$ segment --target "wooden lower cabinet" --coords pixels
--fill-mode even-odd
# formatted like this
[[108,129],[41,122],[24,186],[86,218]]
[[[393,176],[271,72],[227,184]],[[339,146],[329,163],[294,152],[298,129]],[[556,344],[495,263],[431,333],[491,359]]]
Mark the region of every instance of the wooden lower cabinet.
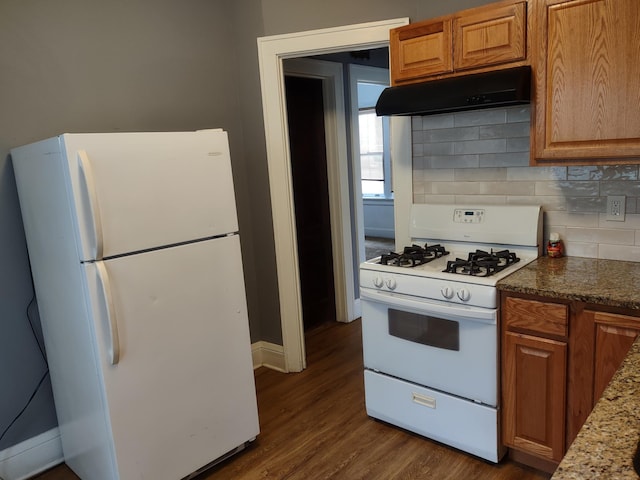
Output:
[[553,469],[560,461],[640,333],[640,311],[631,310],[516,293],[501,292],[501,409],[502,441],[510,450],[514,458],[538,468]]
[[594,384],[592,397],[594,406],[602,394],[640,332],[640,318],[602,312],[588,311],[588,315],[592,315],[595,329],[594,376]]
[[559,462],[564,454],[564,440],[567,343],[559,341],[511,332],[505,332],[503,343],[503,440],[505,445],[526,451],[542,458]]

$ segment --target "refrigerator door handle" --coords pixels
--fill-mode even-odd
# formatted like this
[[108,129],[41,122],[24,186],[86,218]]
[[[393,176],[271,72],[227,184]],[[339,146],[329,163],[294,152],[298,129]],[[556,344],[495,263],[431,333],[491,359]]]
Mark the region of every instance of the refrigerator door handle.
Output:
[[95,261],[99,280],[102,288],[104,303],[106,307],[106,312],[110,335],[109,356],[109,361],[111,365],[115,365],[119,363],[120,355],[120,346],[116,313],[111,292],[111,287],[108,273],[103,261]]
[[93,231],[94,245],[94,256],[95,260],[101,260],[103,256],[103,237],[101,217],[98,200],[91,163],[85,150],[78,150],[77,155],[81,175],[89,201],[89,208],[91,215],[91,223]]

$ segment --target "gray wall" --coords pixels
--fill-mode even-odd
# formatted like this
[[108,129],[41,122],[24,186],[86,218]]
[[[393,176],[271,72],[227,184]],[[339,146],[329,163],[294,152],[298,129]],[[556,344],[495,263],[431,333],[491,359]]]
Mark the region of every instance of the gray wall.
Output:
[[[263,340],[281,344],[281,337],[267,168],[259,83],[256,37],[406,16],[418,20],[489,2],[485,0],[459,0],[439,3],[428,0],[373,1],[301,0],[192,0],[183,3],[171,0],[103,1],[93,0],[0,0],[0,201],[0,386],[0,433],[22,407],[44,372],[44,364],[29,326],[26,311],[32,296],[27,256],[9,153],[12,147],[65,132],[181,130],[221,127],[229,131],[244,259],[252,341]],[[51,428],[56,423],[49,386],[45,383],[32,405],[0,444],[0,450]],[[38,330],[37,310],[33,305],[29,310]]]

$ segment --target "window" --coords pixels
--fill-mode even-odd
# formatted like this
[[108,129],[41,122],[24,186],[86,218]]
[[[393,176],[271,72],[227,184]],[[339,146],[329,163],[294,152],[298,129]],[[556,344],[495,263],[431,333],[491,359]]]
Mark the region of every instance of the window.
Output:
[[384,153],[383,126],[382,117],[377,117],[374,109],[365,109],[359,111],[359,134],[362,189],[363,195],[367,196],[372,195],[380,196],[384,195]]
[[[373,107],[360,107],[359,112],[359,137],[361,176],[362,193],[363,197],[371,197],[392,198],[391,183],[391,174],[389,148],[389,122],[388,117],[381,117],[377,116]],[[381,90],[384,86],[374,85]],[[359,82],[357,87],[361,88],[363,84]]]

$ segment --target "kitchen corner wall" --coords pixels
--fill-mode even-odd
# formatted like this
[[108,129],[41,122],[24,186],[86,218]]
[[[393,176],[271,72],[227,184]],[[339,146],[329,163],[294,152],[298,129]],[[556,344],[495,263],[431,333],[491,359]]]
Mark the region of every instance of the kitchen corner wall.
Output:
[[[546,242],[551,231],[558,232],[565,243],[566,255],[573,256],[640,261],[640,182],[638,165],[600,166],[529,167],[530,106],[518,106],[412,118],[413,174],[413,203],[498,204],[540,204],[544,211],[544,238]],[[606,221],[606,203],[608,195],[626,195],[626,217],[624,222]]]

